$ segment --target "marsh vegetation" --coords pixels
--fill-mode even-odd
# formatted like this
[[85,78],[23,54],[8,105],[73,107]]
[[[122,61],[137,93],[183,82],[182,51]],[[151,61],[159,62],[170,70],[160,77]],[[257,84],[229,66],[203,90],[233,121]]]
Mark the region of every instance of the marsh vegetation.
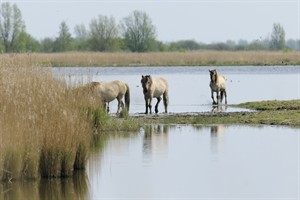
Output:
[[[120,59],[120,65],[125,65],[133,62],[133,58],[144,59],[141,63],[149,61],[158,56],[164,59],[169,56],[170,61],[173,55],[165,54],[166,56],[155,54],[79,54],[70,53],[68,54],[4,54],[0,55],[2,61],[0,65],[0,126],[1,130],[0,135],[1,142],[0,147],[0,180],[8,182],[18,179],[38,179],[42,177],[61,177],[72,176],[75,170],[85,168],[90,149],[93,144],[94,135],[114,131],[137,131],[145,124],[157,123],[166,124],[264,124],[288,125],[299,127],[300,105],[300,100],[282,101],[269,101],[246,103],[231,106],[238,106],[258,110],[257,112],[208,113],[132,116],[123,111],[118,116],[109,116],[103,111],[102,106],[87,95],[82,95],[82,91],[75,90],[63,81],[54,77],[51,68],[41,66],[51,66],[57,63],[65,64],[84,63],[84,55],[88,56],[85,60],[92,60],[93,65],[100,61],[104,66]],[[183,53],[178,55],[190,59],[200,54],[194,53]],[[122,56],[132,57],[128,60],[122,60]],[[105,60],[102,56],[109,56]],[[289,56],[297,56],[288,53]],[[216,52],[205,52],[214,54]]]
[[42,53],[20,54],[0,54],[0,58],[5,63],[10,62],[10,59],[18,60],[23,65],[31,66],[32,63],[40,66],[49,67],[63,67],[70,66],[74,67],[103,66],[246,66],[293,65],[299,65],[300,61],[299,52],[293,51],[289,51],[285,52],[281,51],[235,51],[237,52],[229,51],[191,51],[187,52],[159,52],[137,53],[127,53],[121,52],[111,53],[89,52],[78,52],[56,53]]

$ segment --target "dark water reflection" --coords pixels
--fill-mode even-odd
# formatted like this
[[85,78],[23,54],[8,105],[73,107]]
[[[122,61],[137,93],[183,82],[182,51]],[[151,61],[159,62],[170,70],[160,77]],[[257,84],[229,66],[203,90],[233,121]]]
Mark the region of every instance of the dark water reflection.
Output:
[[[71,84],[80,82],[82,83],[92,81],[109,81],[118,79],[128,83],[131,90],[131,100],[130,113],[133,114],[144,112],[144,99],[140,83],[141,75],[149,74],[154,77],[163,76],[169,81],[169,100],[170,98],[169,112],[173,113],[192,112],[211,112],[212,108],[211,103],[212,103],[209,85],[209,77],[208,70],[213,67],[198,67],[108,67],[102,68],[98,67],[76,68],[54,68],[53,70],[56,75],[65,78]],[[276,99],[279,100],[296,99],[300,98],[300,66],[236,66],[232,67],[228,66],[226,67],[218,67],[218,72],[226,77],[227,81],[228,99],[228,104],[236,104],[251,101],[272,100]],[[245,109],[236,108],[228,106],[227,109],[219,110],[225,112],[245,111]],[[117,102],[113,101],[110,107],[113,114],[117,109]],[[161,103],[159,110],[163,111],[163,106]],[[212,111],[218,111],[216,108]]]
[[44,199],[42,200],[65,199],[90,199],[88,191],[88,181],[87,176],[85,172],[76,172],[72,178],[56,179],[44,180],[46,179],[28,181],[24,182],[20,181],[15,181],[11,183],[4,183],[0,184],[0,199],[4,199],[19,200],[17,199],[27,200]]

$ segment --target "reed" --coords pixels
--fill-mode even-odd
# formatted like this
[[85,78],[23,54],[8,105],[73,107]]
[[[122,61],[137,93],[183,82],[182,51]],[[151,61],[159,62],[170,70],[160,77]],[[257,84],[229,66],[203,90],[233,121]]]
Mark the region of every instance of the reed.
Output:
[[2,57],[8,56],[10,59],[4,59],[0,64],[0,153],[0,180],[9,182],[15,179],[23,179],[45,177],[53,177],[72,176],[74,168],[79,169],[85,167],[89,148],[92,137],[93,126],[87,114],[81,110],[84,107],[99,107],[96,103],[89,100],[87,96],[82,96],[70,88],[63,82],[58,80],[53,77],[50,69],[37,67],[38,64],[31,60],[27,60],[30,56],[22,59],[17,55],[2,55]]
[[225,66],[266,65],[300,65],[300,59],[299,52],[295,51],[289,51],[285,52],[281,51],[235,51],[237,52],[229,51],[191,51],[189,52],[159,52],[137,53],[116,52],[116,53],[84,52],[50,53],[15,54],[1,54],[0,59],[5,62],[8,60],[15,59],[20,61],[24,65],[55,66],[53,67],[64,66],[74,66],[72,67],[81,66]]

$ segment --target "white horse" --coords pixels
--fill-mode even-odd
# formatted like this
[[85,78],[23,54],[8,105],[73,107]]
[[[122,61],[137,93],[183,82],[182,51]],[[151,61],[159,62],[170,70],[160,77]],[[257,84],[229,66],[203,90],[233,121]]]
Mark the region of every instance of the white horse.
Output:
[[155,106],[155,113],[158,113],[158,106],[162,98],[160,97],[163,96],[163,99],[165,111],[166,114],[169,111],[167,110],[169,98],[168,95],[168,84],[167,80],[161,77],[153,79],[150,75],[143,76],[142,74],[141,84],[142,84],[145,102],[145,105],[146,109],[145,114],[148,114],[148,107],[150,111],[150,115],[152,112],[152,100],[153,98],[157,98],[157,102]]
[[[216,104],[220,105],[223,99],[223,96],[225,96],[225,104],[227,104],[227,98],[226,85],[226,81],[224,76],[222,75],[218,75],[216,69],[212,69],[214,70],[209,70],[210,74],[210,85],[209,83],[211,90],[211,96],[214,105]],[[216,92],[217,98],[217,103],[214,99],[214,97],[213,93]]]
[[92,92],[93,95],[101,100],[105,105],[107,112],[109,112],[109,103],[115,99],[119,100],[118,101],[118,106],[117,113],[119,113],[121,108],[123,109],[124,108],[124,104],[122,100],[124,96],[125,98],[125,106],[127,110],[128,111],[129,111],[130,99],[130,89],[128,85],[128,84],[118,80],[114,80],[116,81],[108,82],[92,82],[85,85],[85,86],[88,90]]

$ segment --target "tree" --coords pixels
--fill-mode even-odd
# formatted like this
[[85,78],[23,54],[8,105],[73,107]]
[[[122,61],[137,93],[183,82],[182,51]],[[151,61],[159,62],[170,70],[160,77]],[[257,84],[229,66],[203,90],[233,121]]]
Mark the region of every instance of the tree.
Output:
[[122,32],[126,44],[129,49],[134,52],[143,52],[151,50],[151,45],[156,39],[156,30],[151,20],[145,12],[138,11],[134,11],[132,14],[122,20],[121,25]]
[[273,29],[271,34],[270,49],[277,50],[281,50],[285,48],[285,32],[283,27],[278,23],[274,23],[273,25]]
[[44,52],[54,52],[55,46],[55,40],[51,38],[47,37],[48,38],[44,38],[41,42],[41,50]]
[[21,11],[19,9],[16,4],[10,5],[11,4],[7,2],[1,4],[0,13],[0,38],[3,43],[5,52],[10,52],[15,51],[16,44],[16,40],[21,33],[26,31],[25,30],[25,24],[23,20],[22,19]]
[[69,27],[67,25],[65,21],[62,21],[59,28],[59,34],[58,38],[56,38],[54,51],[59,52],[61,52],[71,50],[71,47],[72,39],[71,35],[69,31]]
[[74,49],[80,51],[84,51],[89,50],[88,37],[88,31],[86,29],[84,24],[79,24],[81,25],[76,25],[74,28],[75,40],[74,38],[73,45]]
[[25,32],[21,32],[17,38],[16,41],[16,47],[15,51],[20,52],[36,52],[40,51],[40,43],[30,35],[29,34]]
[[118,35],[118,29],[114,18],[111,15],[110,17],[99,15],[97,19],[92,19],[90,25],[91,46],[93,50],[102,51],[109,51],[113,50],[116,44],[116,39]]

